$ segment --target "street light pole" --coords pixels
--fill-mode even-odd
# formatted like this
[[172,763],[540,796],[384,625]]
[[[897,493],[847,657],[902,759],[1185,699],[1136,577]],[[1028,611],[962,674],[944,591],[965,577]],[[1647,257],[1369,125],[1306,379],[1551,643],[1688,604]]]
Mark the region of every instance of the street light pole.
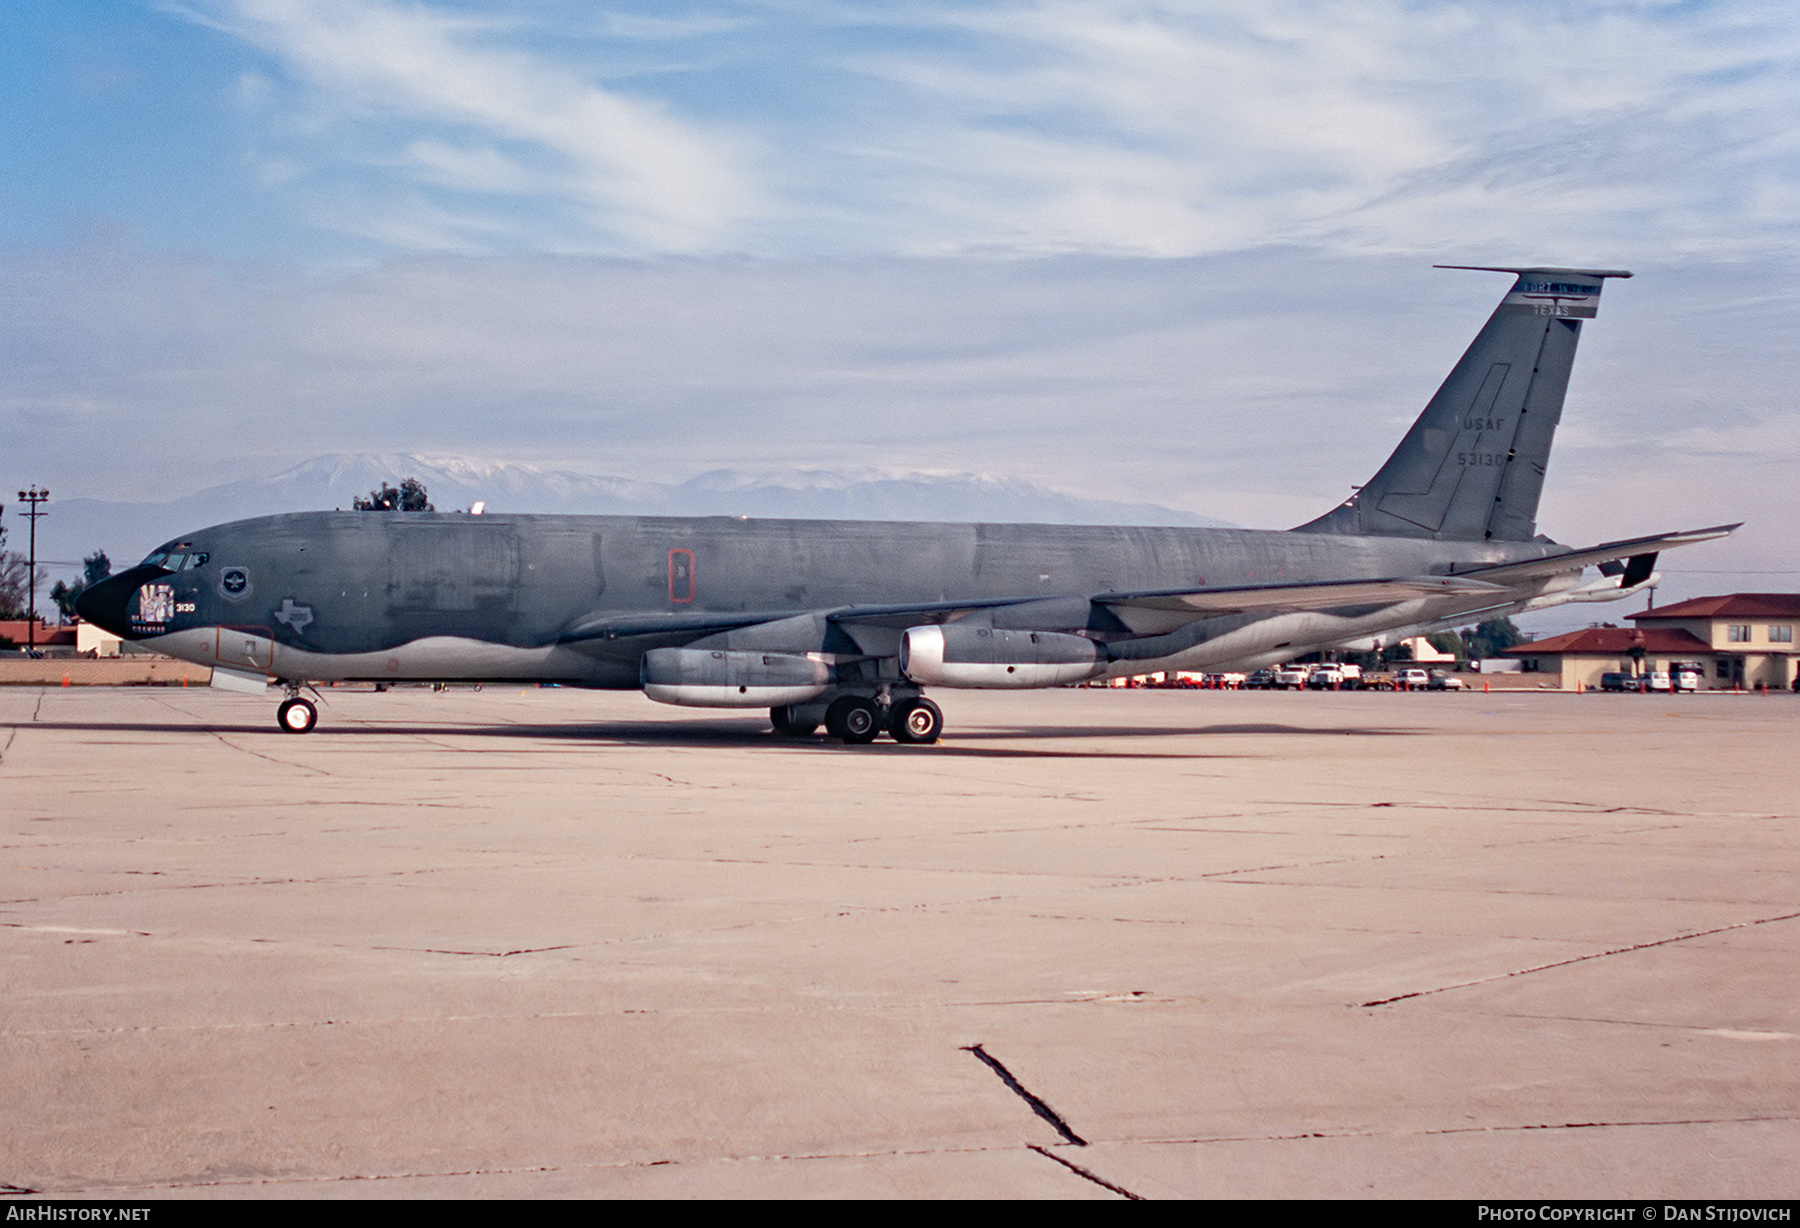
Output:
[[28,490],[18,491],[19,501],[29,507],[25,514],[30,521],[27,583],[28,587],[28,656],[35,656],[35,627],[36,623],[35,600],[36,575],[35,554],[35,534],[36,520],[47,513],[38,509],[40,504],[48,501],[51,493],[46,489],[41,490],[34,485]]

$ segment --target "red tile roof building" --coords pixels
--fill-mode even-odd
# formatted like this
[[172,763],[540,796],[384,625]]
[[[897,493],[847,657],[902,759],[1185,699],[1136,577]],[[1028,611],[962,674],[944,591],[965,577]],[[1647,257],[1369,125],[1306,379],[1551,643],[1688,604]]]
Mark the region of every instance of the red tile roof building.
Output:
[[0,640],[9,641],[16,647],[22,648],[27,645],[29,635],[37,647],[73,645],[75,641],[75,631],[73,627],[62,627],[39,621],[33,633],[30,628],[28,619],[0,620]]
[[1628,615],[1637,628],[1597,627],[1516,646],[1503,654],[1523,659],[1526,670],[1559,674],[1563,690],[1598,689],[1602,674],[1669,672],[1684,662],[1702,667],[1705,689],[1793,688],[1796,676],[1795,626],[1800,625],[1800,594],[1742,593],[1693,599]]

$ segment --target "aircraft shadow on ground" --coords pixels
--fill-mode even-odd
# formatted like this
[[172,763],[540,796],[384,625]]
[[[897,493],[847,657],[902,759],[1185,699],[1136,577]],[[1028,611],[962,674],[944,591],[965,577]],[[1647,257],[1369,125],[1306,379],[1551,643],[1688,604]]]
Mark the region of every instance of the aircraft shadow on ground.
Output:
[[884,740],[861,746],[847,746],[825,736],[777,737],[762,721],[628,722],[555,724],[453,724],[360,722],[336,725],[323,722],[310,733],[297,738],[266,724],[39,720],[18,723],[19,728],[87,733],[196,734],[260,737],[299,747],[323,738],[366,737],[496,738],[511,741],[698,748],[753,748],[863,754],[916,754],[1003,758],[1032,757],[1140,759],[1220,758],[1241,756],[1170,751],[1036,749],[1028,745],[992,745],[1002,743],[1182,738],[1245,735],[1316,737],[1373,737],[1418,736],[1419,731],[1380,727],[1310,727],[1280,724],[1230,724],[1189,727],[1097,726],[1037,726],[979,727],[947,734],[934,745],[906,745]]

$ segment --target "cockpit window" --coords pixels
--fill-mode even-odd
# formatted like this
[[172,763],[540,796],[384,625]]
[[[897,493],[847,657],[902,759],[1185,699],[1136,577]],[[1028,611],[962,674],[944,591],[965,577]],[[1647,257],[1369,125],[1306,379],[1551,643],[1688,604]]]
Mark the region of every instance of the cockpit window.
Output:
[[174,572],[190,570],[204,566],[210,556],[205,552],[190,552],[181,548],[171,550],[159,550],[146,557],[140,565],[155,567]]

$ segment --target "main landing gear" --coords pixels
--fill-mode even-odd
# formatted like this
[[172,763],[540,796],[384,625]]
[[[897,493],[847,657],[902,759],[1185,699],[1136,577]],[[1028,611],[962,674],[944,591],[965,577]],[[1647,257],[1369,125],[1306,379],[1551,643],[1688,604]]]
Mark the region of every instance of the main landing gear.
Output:
[[284,732],[298,734],[308,733],[315,727],[318,716],[317,707],[313,702],[300,696],[298,685],[287,684],[287,697],[277,708],[277,725]]
[[943,728],[943,715],[941,709],[929,699],[920,696],[894,704],[889,711],[888,728],[895,741],[903,743],[928,744],[937,742]]
[[816,716],[810,717],[805,714],[805,709],[797,706],[773,706],[770,711],[771,721],[776,734],[787,737],[805,737],[815,732],[820,722]]
[[[943,713],[933,701],[917,695],[900,698],[885,705],[875,698],[844,694],[831,702],[822,713],[827,735],[850,745],[869,744],[885,731],[897,742],[908,744],[927,744],[936,742],[943,731]],[[771,709],[771,721],[777,734],[790,737],[809,736],[819,727],[819,713],[816,707],[796,705]]]

